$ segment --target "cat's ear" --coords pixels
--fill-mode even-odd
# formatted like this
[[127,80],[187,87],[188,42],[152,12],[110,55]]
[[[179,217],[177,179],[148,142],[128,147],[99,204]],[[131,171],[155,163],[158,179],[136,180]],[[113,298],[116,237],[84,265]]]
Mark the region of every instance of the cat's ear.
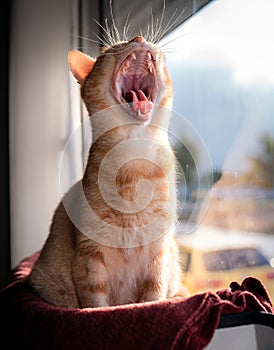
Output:
[[91,71],[96,61],[96,60],[81,52],[76,50],[70,50],[68,54],[68,60],[71,72],[80,84],[82,85],[82,84],[84,80]]

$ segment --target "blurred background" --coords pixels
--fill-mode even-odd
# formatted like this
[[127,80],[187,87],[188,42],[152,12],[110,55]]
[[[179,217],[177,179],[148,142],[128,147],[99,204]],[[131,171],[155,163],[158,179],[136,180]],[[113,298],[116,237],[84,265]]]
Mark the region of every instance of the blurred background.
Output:
[[[178,139],[185,140],[184,144],[198,158],[190,157],[181,143],[175,143],[184,172],[187,176],[187,203],[182,211],[179,229],[184,258],[185,282],[192,292],[228,287],[230,281],[234,279],[240,281],[246,276],[253,275],[260,278],[274,298],[274,119],[274,49],[270,42],[274,27],[272,16],[274,12],[274,3],[270,1],[221,0],[213,2],[174,31],[163,40],[168,48],[166,53],[168,68],[172,78],[175,92],[174,109],[190,122],[206,145],[211,161],[212,186],[204,180],[210,176],[197,171],[199,162],[203,162],[199,145],[195,139],[188,138],[185,129],[179,131],[177,120],[173,125]],[[194,219],[194,231],[186,230],[185,223]],[[193,217],[193,211],[198,211]]]

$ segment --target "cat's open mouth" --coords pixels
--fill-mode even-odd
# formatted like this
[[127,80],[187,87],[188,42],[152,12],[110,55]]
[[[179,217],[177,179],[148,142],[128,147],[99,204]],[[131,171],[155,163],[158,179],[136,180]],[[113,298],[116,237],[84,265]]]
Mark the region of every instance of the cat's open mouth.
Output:
[[130,114],[140,121],[145,122],[149,119],[154,103],[156,95],[156,77],[155,60],[152,53],[150,51],[142,49],[131,52],[122,62],[117,71],[114,83],[114,90],[115,96],[119,103],[123,104],[130,112]]

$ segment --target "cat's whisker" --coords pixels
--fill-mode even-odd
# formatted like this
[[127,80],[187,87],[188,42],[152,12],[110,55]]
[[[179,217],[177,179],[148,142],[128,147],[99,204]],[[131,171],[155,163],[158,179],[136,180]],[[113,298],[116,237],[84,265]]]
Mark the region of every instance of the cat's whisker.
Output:
[[95,23],[102,29],[101,34],[101,36],[98,35],[94,33],[95,37],[97,37],[101,44],[103,44],[105,46],[109,46],[113,45],[112,38],[110,33],[107,29],[107,19],[105,22],[105,27],[99,23],[96,19],[94,19]]
[[171,39],[166,41],[159,44],[158,46],[162,51],[166,48],[170,48],[168,46],[172,43],[177,41],[181,39],[181,38],[185,36],[185,32],[184,34],[178,35],[175,37]]
[[158,18],[156,18],[153,30],[152,31],[152,36],[150,41],[153,43],[154,43],[155,38],[158,32]]
[[162,26],[165,13],[166,6],[165,1],[166,0],[164,0],[162,13],[160,18],[159,25],[157,29],[155,37],[153,39],[153,43],[155,43],[159,41],[158,39],[162,30]]
[[172,30],[180,24],[180,22],[186,11],[186,8],[184,8],[174,21],[173,25],[170,25],[170,28],[168,28],[168,31]]
[[174,25],[174,23],[172,23],[172,22],[177,12],[177,8],[176,7],[175,11],[174,11],[166,25],[159,36],[158,41],[162,39],[169,30],[171,28],[169,27]]
[[94,40],[90,38],[82,36],[76,35],[74,35],[72,36],[78,39],[81,39],[91,42],[98,44],[99,44],[101,43],[97,40]]
[[139,26],[139,35],[142,37],[144,37],[143,31],[140,25]]
[[113,44],[111,45],[114,45],[119,42],[119,41],[116,35],[114,28],[112,26],[111,31],[111,35]]
[[106,34],[110,45],[114,45],[114,41],[110,28],[108,24],[107,17],[105,20],[104,27],[103,29]]
[[78,49],[97,49],[98,51],[98,47],[103,46],[109,46],[109,44],[103,40],[94,33],[92,34],[99,40],[95,40],[84,36],[81,36],[75,35],[76,38],[84,40],[97,44],[96,46],[82,46],[84,45],[78,46]]
[[149,42],[152,42],[152,40],[154,33],[154,18],[152,8],[149,10],[151,10],[150,12],[151,18],[151,22],[150,35],[148,39]]
[[179,51],[175,48],[169,48],[165,50],[161,50],[164,54],[169,53],[175,53]]
[[147,31],[145,37],[146,40],[149,41],[149,37],[150,27],[148,22],[147,27]]
[[134,29],[132,29],[128,35],[127,40],[128,42],[132,37]]
[[167,34],[179,24],[181,19],[184,14],[186,9],[185,9],[174,19],[175,16],[178,10],[179,9],[175,9],[175,10],[171,16],[171,17],[167,23],[164,29],[162,30],[161,35],[159,35],[157,43]]
[[165,55],[173,55],[177,53],[177,51],[175,50],[173,51],[166,51],[162,53]]
[[156,37],[155,43],[158,43],[162,35],[162,29],[165,13],[166,9],[166,5],[165,0],[164,0],[162,13],[161,17],[160,26],[157,38]]
[[106,37],[102,35],[102,37],[101,37],[96,34],[94,34],[95,38],[96,36],[100,42],[100,46],[102,46],[106,47],[111,46],[111,42],[110,44]]
[[117,39],[115,37],[114,33],[113,26],[110,26],[108,23],[107,17],[105,20],[105,26],[109,36],[111,45],[115,45],[117,43]]
[[109,25],[107,18],[105,20],[105,30],[107,34],[108,40],[110,44],[109,46],[112,46],[116,44],[117,42],[117,38],[115,38],[114,29],[112,25]]
[[131,21],[129,21],[130,12],[129,12],[126,19],[123,31],[123,41],[128,41],[129,39],[129,35],[128,33],[131,25]]
[[113,0],[110,0],[110,12],[112,24],[114,32],[113,33],[113,37],[117,39],[116,41],[120,42],[121,40],[120,34],[118,28],[117,28],[113,12],[112,1]]
[[162,23],[163,19],[161,18],[159,23],[159,27],[158,28],[154,39],[154,43],[157,43],[159,39],[158,38],[160,37],[162,29],[162,25],[163,25]]
[[169,48],[165,50],[162,50],[163,53],[174,53],[175,51],[175,53],[179,51],[175,48]]
[[84,51],[86,51],[93,50],[93,52],[96,50],[98,50],[98,46],[77,46],[77,50]]

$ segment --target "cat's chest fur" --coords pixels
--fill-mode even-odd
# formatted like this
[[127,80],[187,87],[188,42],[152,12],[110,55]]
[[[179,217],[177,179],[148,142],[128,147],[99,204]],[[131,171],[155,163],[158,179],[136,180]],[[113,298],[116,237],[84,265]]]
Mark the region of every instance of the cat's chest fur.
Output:
[[[92,238],[98,242],[115,247],[138,247],[154,241],[173,228],[176,217],[176,191],[174,167],[174,156],[163,141],[159,142],[156,137],[152,136],[149,128],[134,127],[121,131],[115,130],[116,137],[111,141],[109,135],[99,143],[100,152],[96,147],[91,153],[91,157],[83,184],[85,195],[84,201],[88,201],[89,205],[86,209],[86,213],[81,214],[82,226],[86,232],[92,227]],[[95,215],[90,216],[90,208]]]
[[142,284],[147,275],[150,257],[149,256],[149,247],[143,247],[141,248],[121,249],[109,248],[105,248],[105,258],[106,270],[108,271],[109,285],[111,298],[110,303],[114,305],[118,305],[126,303],[132,303],[139,299],[139,291]]

